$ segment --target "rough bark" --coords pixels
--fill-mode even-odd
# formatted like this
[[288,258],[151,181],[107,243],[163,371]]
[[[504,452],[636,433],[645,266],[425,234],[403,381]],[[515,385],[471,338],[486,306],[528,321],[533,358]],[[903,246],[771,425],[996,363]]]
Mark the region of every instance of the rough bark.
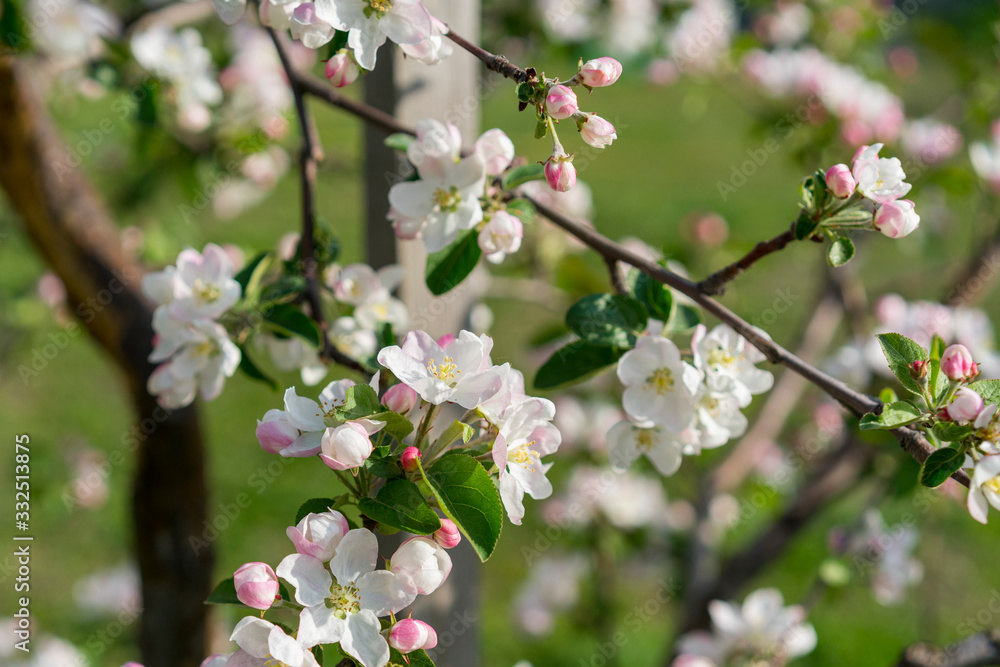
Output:
[[[136,451],[137,461],[132,513],[144,608],[140,641],[145,667],[196,667],[205,655],[206,609],[203,602],[210,589],[212,548],[193,549],[189,538],[202,535],[205,520],[206,496],[203,444],[196,410],[192,407],[170,413],[158,407],[146,390],[146,381],[154,368],[147,360],[152,341],[151,306],[140,296],[141,269],[122,251],[114,221],[80,169],[66,168],[66,150],[36,92],[32,89],[30,63],[13,57],[0,57],[0,184],[37,250],[66,286],[68,303],[89,334],[116,364],[134,405],[139,429],[123,438],[121,445]],[[100,410],[100,396],[94,396],[94,409]]]

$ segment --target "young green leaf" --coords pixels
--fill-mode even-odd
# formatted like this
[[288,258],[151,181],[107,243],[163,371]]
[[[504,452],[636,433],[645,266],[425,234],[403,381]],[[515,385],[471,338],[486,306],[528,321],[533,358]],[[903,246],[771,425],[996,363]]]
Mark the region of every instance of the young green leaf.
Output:
[[964,452],[951,448],[943,448],[933,452],[925,462],[921,471],[920,481],[925,486],[933,488],[939,486],[962,467],[965,457]]
[[499,494],[490,476],[480,463],[463,452],[455,451],[444,455],[428,469],[422,473],[442,509],[449,518],[453,520],[484,562],[489,558],[496,546],[502,528],[503,512]]
[[313,320],[296,307],[286,304],[275,306],[264,312],[264,319],[281,332],[287,335],[299,335],[315,347],[321,347],[321,333]]
[[685,333],[689,331],[702,322],[701,315],[697,309],[689,305],[674,302],[670,318],[666,326],[666,336]]
[[472,271],[477,265],[482,254],[478,242],[478,232],[474,228],[460,234],[457,240],[451,245],[437,252],[428,255],[426,264],[425,281],[429,290],[435,295],[441,295],[458,286]]
[[506,205],[506,211],[520,220],[523,224],[527,225],[533,223],[536,215],[536,211],[533,204],[526,199],[519,198],[509,201]]
[[395,479],[389,481],[380,489],[375,498],[362,498],[357,505],[363,514],[376,521],[397,529],[421,535],[429,534],[439,529],[441,525],[438,516],[430,506],[416,484],[406,479]]
[[508,191],[527,182],[544,179],[544,165],[537,163],[533,163],[511,168],[502,176],[502,188]]
[[644,306],[637,300],[629,296],[613,294],[595,294],[585,297],[570,307],[565,318],[567,327],[587,343],[596,346],[629,347],[634,345],[638,335],[648,324],[648,314]]
[[238,599],[235,587],[234,578],[231,577],[220,582],[215,588],[205,601],[206,604],[231,605],[242,605],[243,603]]
[[835,239],[830,245],[827,250],[827,260],[831,267],[839,267],[844,265],[850,261],[855,255],[855,247],[852,241],[848,237],[840,236]]
[[383,427],[383,431],[400,441],[408,435],[413,429],[413,423],[405,417],[392,411],[383,410],[367,416],[372,420],[385,421],[387,426]]
[[974,382],[969,385],[970,388],[980,394],[983,399],[985,405],[1000,404],[1000,380],[982,380]]
[[629,286],[634,297],[645,306],[650,316],[666,322],[670,319],[673,308],[673,298],[672,294],[667,286],[655,280],[650,279],[648,275],[639,271],[635,270],[629,273]]
[[335,415],[339,420],[344,421],[369,417],[385,411],[378,398],[377,394],[373,388],[366,384],[355,384],[347,388],[344,404],[335,408]]
[[975,430],[973,426],[969,425],[962,425],[952,422],[941,422],[934,425],[932,430],[933,434],[943,441],[948,442],[960,442],[970,435]]
[[820,223],[817,217],[813,215],[811,208],[803,208],[800,212],[795,222],[794,233],[797,240],[803,240],[811,236],[819,226]]
[[917,394],[922,393],[920,388],[910,374],[910,364],[919,360],[926,361],[929,356],[927,351],[914,341],[898,333],[886,333],[876,335],[879,341],[890,368],[904,387]]
[[411,144],[416,141],[416,137],[412,135],[404,133],[392,133],[384,141],[384,145],[392,149],[405,153]]
[[913,423],[923,417],[922,412],[909,403],[900,401],[884,405],[881,414],[875,415],[870,413],[863,416],[860,422],[860,430],[867,430],[894,429]]
[[580,381],[597,373],[616,363],[626,350],[602,346],[592,346],[583,341],[577,341],[557,350],[542,366],[537,372],[534,382],[535,389],[551,389],[568,383]]

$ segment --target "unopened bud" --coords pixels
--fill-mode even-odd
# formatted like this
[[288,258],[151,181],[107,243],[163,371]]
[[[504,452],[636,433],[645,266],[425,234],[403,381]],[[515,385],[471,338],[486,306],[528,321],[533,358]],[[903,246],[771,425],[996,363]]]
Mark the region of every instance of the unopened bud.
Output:
[[446,549],[451,549],[458,545],[461,540],[461,534],[456,524],[449,519],[441,519],[441,528],[436,531],[433,536],[436,542]]
[[408,618],[396,623],[389,631],[388,644],[393,648],[404,654],[418,650],[434,648],[437,644],[437,636],[435,630],[425,622],[414,619]]
[[409,446],[402,452],[401,456],[400,463],[404,471],[409,472],[413,472],[418,469],[420,457],[420,451],[417,447]]
[[947,415],[952,421],[959,422],[967,422],[975,420],[984,407],[984,402],[981,396],[976,392],[966,387],[958,389],[953,399],[945,408]]
[[400,414],[405,415],[409,413],[417,403],[418,396],[414,389],[405,384],[401,383],[388,388],[383,397],[383,404],[391,410]]
[[977,364],[973,361],[970,351],[963,345],[959,344],[955,344],[948,347],[944,352],[941,359],[941,371],[951,380],[956,382],[971,379],[978,375],[978,369]]
[[921,360],[913,361],[909,366],[909,374],[919,385],[923,386],[926,382],[926,378],[928,374],[928,366],[927,361]]

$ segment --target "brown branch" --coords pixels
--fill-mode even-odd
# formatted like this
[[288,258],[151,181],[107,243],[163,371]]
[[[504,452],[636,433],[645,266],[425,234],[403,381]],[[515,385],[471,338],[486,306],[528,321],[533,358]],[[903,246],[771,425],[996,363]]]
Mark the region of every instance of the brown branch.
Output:
[[754,265],[757,261],[770,254],[781,250],[795,240],[794,227],[794,222],[790,229],[771,239],[757,243],[752,250],[739,260],[714,273],[698,283],[698,289],[706,295],[722,296],[726,290],[726,284]]
[[312,76],[303,74],[291,68],[287,68],[286,72],[292,87],[317,98],[331,105],[342,109],[389,133],[400,133],[414,135],[414,129],[402,123],[392,115],[370,105],[347,98],[335,90],[327,83]]
[[895,667],[986,667],[1000,664],[1000,630],[993,629],[964,638],[941,649],[927,643],[921,643],[910,646],[905,650]]
[[531,78],[528,72],[510,63],[504,56],[493,54],[467,40],[461,36],[449,30],[446,36],[460,47],[483,62],[487,68],[519,83],[527,81]]
[[[0,183],[37,251],[65,285],[69,305],[91,337],[107,353],[120,370],[140,426],[123,433],[114,453],[123,456],[135,450],[137,457],[131,513],[144,609],[140,623],[140,645],[146,667],[197,667],[205,655],[207,607],[203,604],[211,589],[213,549],[204,536],[207,497],[203,445],[196,408],[192,406],[171,413],[160,408],[145,387],[154,367],[147,359],[153,345],[152,310],[139,291],[142,269],[122,251],[116,224],[80,168],[67,167],[67,149],[54,128],[42,101],[30,85],[37,80],[34,63],[11,57],[0,58]],[[192,547],[192,538],[201,540],[197,549]]]

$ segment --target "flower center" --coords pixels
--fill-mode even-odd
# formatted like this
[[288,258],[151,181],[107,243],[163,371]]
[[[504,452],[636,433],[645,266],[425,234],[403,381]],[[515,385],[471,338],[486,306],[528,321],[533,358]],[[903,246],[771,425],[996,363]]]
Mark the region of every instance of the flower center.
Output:
[[730,354],[723,348],[720,345],[709,352],[707,360],[709,365],[715,367],[722,366],[726,367],[731,366],[736,362],[736,357]]
[[652,429],[637,429],[635,438],[639,450],[646,452],[652,449],[654,443]]
[[215,356],[220,350],[218,345],[214,340],[208,339],[210,340],[205,340],[197,344],[194,349],[196,355],[202,357],[208,357]]
[[667,368],[658,368],[646,379],[647,384],[651,385],[657,394],[662,395],[673,391],[674,380],[672,372]]
[[193,290],[197,298],[204,303],[214,303],[221,295],[221,291],[218,286],[212,283],[207,283],[199,278],[194,281]]
[[361,609],[360,602],[360,594],[358,589],[353,585],[344,586],[334,583],[331,588],[331,595],[325,601],[327,608],[334,610],[334,616],[343,620],[349,615],[359,613]]
[[392,8],[392,0],[368,0],[367,6],[363,9],[364,16],[369,19],[374,17],[381,20]]
[[461,370],[458,370],[456,365],[451,357],[446,356],[442,364],[437,364],[433,358],[428,361],[427,368],[430,375],[446,383],[452,383],[457,379],[456,375],[461,373]]
[[535,450],[528,448],[536,442],[531,440],[515,450],[509,457],[512,461],[525,467],[527,471],[534,472],[534,468],[530,467],[535,463],[533,459],[540,460],[540,454]]
[[996,476],[983,483],[983,487],[999,495],[1000,495],[1000,476]]
[[455,186],[451,186],[447,191],[439,188],[435,191],[434,196],[435,202],[442,212],[456,212],[461,201],[461,198]]

